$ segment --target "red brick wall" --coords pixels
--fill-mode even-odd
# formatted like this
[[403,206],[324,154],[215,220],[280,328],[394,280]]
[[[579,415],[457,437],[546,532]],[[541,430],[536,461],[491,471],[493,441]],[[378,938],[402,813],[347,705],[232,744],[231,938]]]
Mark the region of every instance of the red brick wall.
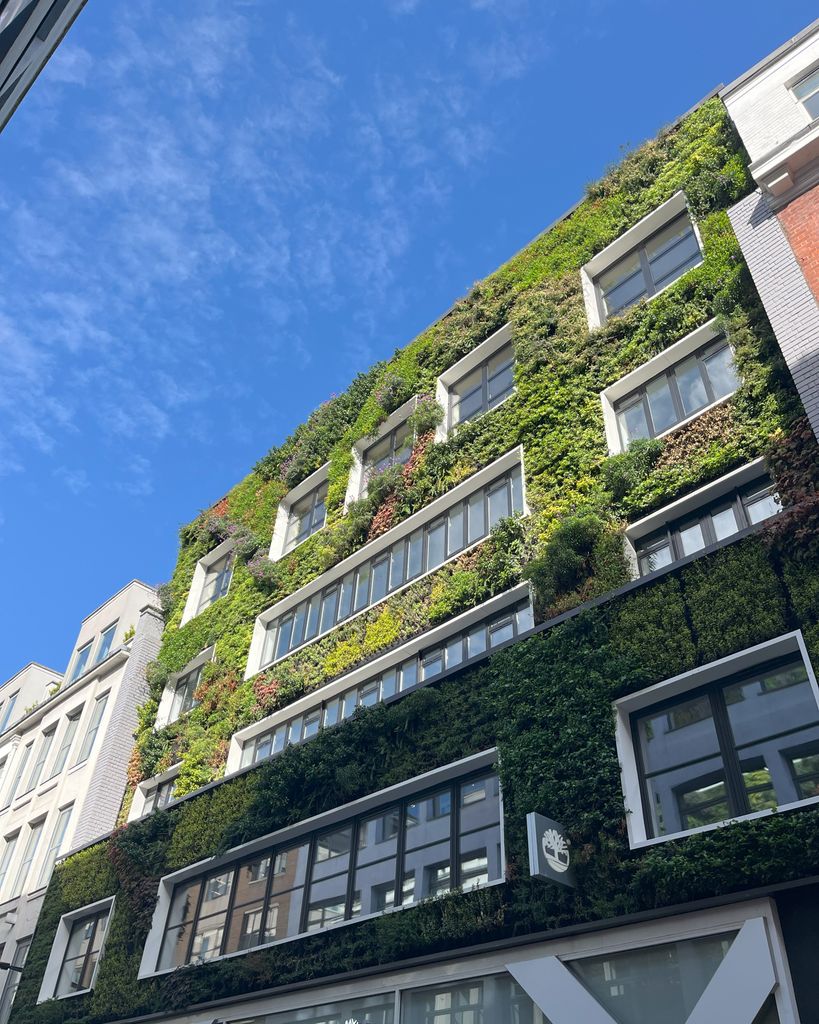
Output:
[[795,255],[803,270],[806,279],[815,297],[819,302],[819,186],[815,186],[782,209],[778,215]]

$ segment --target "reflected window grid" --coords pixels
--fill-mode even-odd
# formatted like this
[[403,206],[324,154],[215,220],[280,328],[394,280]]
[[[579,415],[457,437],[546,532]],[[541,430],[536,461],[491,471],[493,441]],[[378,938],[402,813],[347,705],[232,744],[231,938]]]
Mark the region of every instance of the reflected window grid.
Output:
[[[493,482],[454,505],[444,514],[393,545],[291,610],[267,624],[261,659],[261,667],[282,659],[295,649],[316,638],[357,613],[376,604],[388,595],[424,573],[432,571],[465,548],[485,538],[500,519],[513,513],[523,511],[523,492],[521,468],[517,466]],[[457,545],[455,549],[450,542],[454,535]]]
[[321,730],[337,725],[351,717],[359,707],[372,707],[433,679],[471,658],[481,655],[531,629],[534,623],[530,604],[527,599],[512,609],[495,615],[468,630],[443,640],[441,646],[421,651],[411,658],[386,670],[374,679],[365,681],[303,714],[280,723],[243,744],[241,767],[258,763],[283,751],[287,746],[301,743],[319,734]]
[[159,970],[195,963],[402,906],[458,888],[470,889],[502,878],[500,789],[496,773],[485,770],[417,795],[300,839],[296,846],[258,853],[253,861],[230,865],[202,878],[185,880],[174,888],[158,966]]
[[819,710],[805,666],[799,655],[777,661],[669,700],[631,716],[648,835],[654,837],[674,834],[819,795]]

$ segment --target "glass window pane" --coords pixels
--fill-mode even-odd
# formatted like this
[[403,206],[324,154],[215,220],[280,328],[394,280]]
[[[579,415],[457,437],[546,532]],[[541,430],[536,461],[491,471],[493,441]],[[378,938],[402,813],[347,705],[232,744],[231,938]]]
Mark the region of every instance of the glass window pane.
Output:
[[480,626],[467,634],[467,656],[469,659],[485,652],[487,648],[486,626]]
[[383,674],[381,678],[381,699],[386,700],[394,695],[397,691],[397,669],[388,669]]
[[693,228],[687,216],[682,216],[650,240],[646,246],[646,253],[655,289],[658,291],[680,277],[687,269],[701,262],[701,255]]
[[675,833],[683,830],[724,820],[733,815],[727,799],[724,768],[709,700],[706,695],[693,698],[684,698],[662,711],[650,710],[635,717],[638,741],[642,756],[644,779],[652,821],[652,834],[656,836]]
[[750,523],[755,524],[766,520],[781,511],[781,506],[777,493],[764,493],[744,498],[744,504]]
[[634,304],[648,292],[642,268],[639,252],[633,252],[598,277],[597,281],[607,315],[614,315]]
[[738,386],[739,382],[734,365],[732,352],[729,345],[725,344],[716,351],[702,358],[715,399],[719,399],[735,391]]
[[422,680],[426,680],[434,677],[440,674],[444,670],[443,650],[439,648],[424,655],[422,662]]
[[320,632],[323,633],[332,628],[335,623],[338,609],[339,590],[336,586],[324,594],[321,609],[321,615]]
[[674,371],[685,415],[691,415],[708,404],[708,398],[697,358],[692,356],[677,365]]
[[736,515],[733,506],[729,506],[711,513],[711,520],[716,539],[721,540],[734,535],[739,529],[736,519]]
[[403,663],[401,671],[401,692],[405,691],[415,686],[418,681],[418,663],[415,658]]
[[468,503],[468,543],[472,544],[483,538],[487,532],[486,528],[485,499],[484,492],[482,491],[470,496]]
[[642,400],[641,400],[624,408],[617,412],[617,417],[622,443],[627,447],[633,440],[651,437],[651,433]]
[[667,376],[663,375],[646,385],[646,393],[655,434],[661,433],[673,426],[678,419]]
[[453,668],[460,664],[464,660],[463,641],[463,637],[459,636],[447,643],[445,654],[445,662],[447,670]]
[[654,547],[648,551],[639,554],[639,559],[640,571],[642,575],[646,575],[651,572],[658,570],[672,563],[674,559],[673,552],[670,543],[666,543],[662,545]]
[[648,1021],[661,1021],[665,1024],[685,1024],[729,950],[736,933],[730,932],[656,945],[650,945],[622,952],[570,960],[565,963],[601,1005],[621,1024],[643,1024]]
[[275,657],[278,659],[284,656],[288,651],[290,647],[290,640],[292,635],[293,623],[293,617],[291,614],[278,622],[278,632]]
[[451,866],[451,845],[448,838],[446,841],[407,851],[404,860],[405,903],[415,902],[429,897],[442,895],[452,889]]
[[[307,640],[311,639],[317,635],[319,624],[319,617],[321,602],[321,594],[316,594],[309,601],[304,639]],[[295,647],[295,637],[293,644]]]
[[349,859],[352,831],[350,824],[324,832],[318,835],[315,842],[315,863],[313,873],[313,879],[340,872]]
[[405,849],[412,850],[425,845],[450,839],[451,791],[447,788],[438,791],[427,797],[408,803],[406,808]]
[[370,563],[368,562],[358,568],[356,583],[355,599],[353,607],[353,611],[358,611],[364,608],[368,604],[369,594],[370,568]]
[[511,615],[494,623],[489,626],[489,646],[493,647],[512,639],[514,636],[514,625]]
[[321,718],[320,708],[304,716],[303,725],[303,740],[311,738],[319,733]]
[[426,569],[429,571],[437,567],[443,563],[445,559],[445,547],[446,525],[445,520],[441,520],[427,528],[427,548]]
[[449,524],[447,550],[450,556],[461,550],[464,545],[464,506],[460,503],[451,510],[448,515]]
[[295,745],[301,742],[302,738],[303,719],[300,715],[288,723],[288,729],[287,742],[291,745]]
[[423,530],[416,530],[408,539],[408,555],[407,580],[412,579],[421,573],[423,565]]
[[379,697],[379,682],[376,678],[376,680],[366,684],[360,688],[359,699],[359,704],[364,707],[371,707],[378,703]]
[[816,69],[799,82],[793,86],[793,92],[797,99],[804,100],[812,96],[814,93],[819,92],[819,69]]
[[502,483],[492,488],[489,492],[488,498],[489,512],[489,525],[490,529],[493,527],[503,518],[510,515],[511,510],[509,506],[509,493],[507,481],[504,480]]
[[340,703],[338,699],[334,699],[326,704],[324,708],[324,716],[323,723],[325,728],[333,726],[339,722],[340,714]]
[[705,539],[702,528],[700,523],[694,523],[679,529],[679,537],[683,552],[686,555],[694,553],[701,550],[705,547]]
[[341,597],[339,605],[338,617],[338,621],[345,619],[351,614],[352,608],[352,600],[354,588],[354,573],[352,572],[346,575],[342,581],[341,588]]
[[404,571],[405,541],[401,541],[391,547],[390,556],[390,590],[394,590],[403,585],[405,581]]
[[[353,1021],[362,1024],[394,1024],[394,1010],[395,996],[391,993],[386,996],[360,997],[345,1001],[264,1015],[264,1024],[348,1024]],[[256,1024],[261,1024],[261,1019],[257,1019]]]
[[370,598],[370,603],[376,603],[385,597],[388,591],[388,583],[389,561],[388,557],[384,557],[375,563],[372,570],[372,588]]

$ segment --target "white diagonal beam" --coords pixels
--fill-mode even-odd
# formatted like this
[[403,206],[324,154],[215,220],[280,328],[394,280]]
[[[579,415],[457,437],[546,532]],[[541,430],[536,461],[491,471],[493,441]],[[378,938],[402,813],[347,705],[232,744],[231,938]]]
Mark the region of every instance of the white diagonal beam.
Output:
[[506,969],[553,1024],[618,1024],[557,957],[548,956],[527,961],[509,964]]
[[733,942],[726,956],[713,976],[688,1019],[687,1024],[752,1024],[765,1001],[777,984],[763,918],[759,917],[745,922]]

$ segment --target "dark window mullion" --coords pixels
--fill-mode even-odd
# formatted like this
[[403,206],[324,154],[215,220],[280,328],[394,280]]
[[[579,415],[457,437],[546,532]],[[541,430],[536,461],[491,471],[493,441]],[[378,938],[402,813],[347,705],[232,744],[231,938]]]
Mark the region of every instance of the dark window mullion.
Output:
[[640,400],[643,407],[644,414],[648,428],[650,437],[655,437],[657,432],[654,425],[647,393],[647,389],[644,387],[640,389]]
[[308,910],[312,892],[312,873],[315,861],[316,851],[316,842],[317,836],[315,832],[309,839],[308,859],[307,860],[303,898],[299,924],[299,933],[306,933],[307,929],[308,915]]
[[406,798],[399,804],[399,823],[396,847],[396,864],[395,873],[394,906],[397,907],[403,905],[403,889],[406,828],[406,811],[410,798]]
[[733,505],[739,528],[742,529],[752,525],[749,518],[746,507],[741,494],[738,490],[735,494]]
[[272,895],[273,881],[275,876],[276,854],[276,848],[271,848],[268,852],[270,859],[268,873],[268,877],[265,888],[264,899],[262,907],[262,917],[260,923],[260,935],[259,940],[260,944],[264,944],[267,927],[270,905]]
[[84,956],[80,976],[80,982],[84,978],[92,952],[94,945],[99,922],[99,918],[98,916],[93,919],[91,935],[89,942],[88,947]]
[[242,865],[236,865],[231,872],[231,889],[226,910],[222,941],[220,945],[220,956],[225,954],[225,947],[228,939],[234,907],[239,880],[239,873]]
[[713,509],[704,512],[699,520],[706,548],[716,543],[717,539],[714,529],[712,514]]
[[654,283],[646,251],[646,244],[639,245],[638,252],[647,296],[651,297],[658,291]]
[[675,371],[672,367],[666,374],[676,415],[676,422],[678,423],[687,417],[683,404]]
[[460,780],[452,784],[451,790],[450,841],[451,850],[450,855],[450,890],[454,890],[460,886],[459,836],[460,832]]
[[186,954],[185,963],[189,964],[191,960],[193,941],[197,930],[207,878],[204,876],[200,880],[195,912],[191,919],[191,933],[188,940]]
[[355,885],[355,878],[357,866],[358,840],[361,817],[353,819],[351,826],[351,833],[350,848],[348,864],[348,873],[345,902],[344,919],[351,920]]
[[715,396],[706,364],[703,357],[705,350],[701,350],[695,354],[696,361],[703,383],[706,393],[708,404],[715,402]]
[[722,685],[712,689],[709,695],[718,741],[725,769],[726,787],[732,813],[738,815],[748,813],[750,808],[746,793],[740,765],[739,756],[735,748],[735,743],[730,723]]
[[668,537],[671,544],[674,560],[678,561],[685,557],[680,538],[680,532],[679,527],[673,528],[667,527]]

